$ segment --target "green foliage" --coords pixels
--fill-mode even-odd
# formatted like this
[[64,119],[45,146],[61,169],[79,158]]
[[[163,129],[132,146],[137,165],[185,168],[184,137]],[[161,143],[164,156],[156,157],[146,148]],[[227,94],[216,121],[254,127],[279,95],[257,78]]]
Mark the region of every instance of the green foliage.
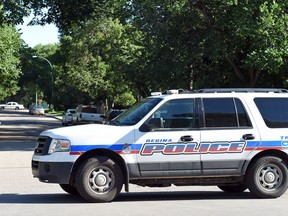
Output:
[[132,105],[136,102],[136,100],[132,93],[130,92],[125,92],[117,96],[112,100],[115,103],[113,104],[121,105],[125,107],[128,107]]
[[[21,92],[19,93],[19,97],[23,99],[28,104],[36,101],[36,95],[44,95],[44,100],[49,102],[49,105],[52,101],[52,91],[54,91],[57,75],[57,64],[60,59],[57,56],[59,46],[54,44],[48,45],[38,45],[33,48],[24,47],[21,51],[21,63],[22,73],[19,81],[19,85],[22,86]],[[53,71],[48,62],[43,59],[43,57],[47,59],[53,66]],[[36,55],[39,57],[34,58],[32,57]]]
[[283,8],[284,4],[282,6],[274,1],[264,2],[260,7],[260,15],[257,23],[259,27],[253,31],[255,31],[255,42],[254,44],[255,48],[252,52],[247,55],[248,58],[246,64],[249,65],[254,65],[261,70],[265,70],[269,72],[277,72],[283,66],[284,60],[287,56],[288,51],[287,40],[288,32],[287,34],[288,17]]
[[0,26],[4,24],[13,25],[23,23],[23,17],[28,16],[30,12],[30,2],[32,1],[26,0],[2,0],[0,3]]
[[220,1],[216,0],[208,1],[153,1],[144,1],[136,0],[127,8],[131,13],[131,22],[145,33],[145,46],[146,56],[142,73],[149,71],[150,80],[145,81],[152,87],[178,87],[182,84],[184,88],[221,86],[230,86],[255,87],[259,78],[273,74],[277,75],[286,63],[287,51],[287,18],[286,9],[288,4],[284,1]]
[[0,28],[0,101],[9,96],[16,94],[19,89],[18,84],[18,80],[21,73],[19,66],[20,61],[19,58],[19,51],[21,47],[21,42],[19,34],[14,27],[10,27],[6,25],[2,25]]
[[117,20],[111,19],[103,19],[99,21],[91,21],[86,23],[85,27],[77,31],[76,29],[73,36],[64,36],[61,41],[62,45],[62,55],[66,57],[64,69],[65,77],[69,84],[74,86],[77,91],[90,97],[91,100],[110,98],[109,99],[115,98],[115,95],[121,94],[129,90],[129,80],[125,79],[125,71],[133,62],[141,52],[141,48],[133,41],[140,37],[135,32],[131,31],[131,25],[123,25]]
[[162,91],[169,88],[183,88],[187,89],[209,87],[288,87],[287,71],[288,67],[287,60],[288,47],[287,36],[288,19],[287,14],[288,2],[284,0],[247,0],[243,1],[235,0],[197,0],[193,1],[183,0],[135,0],[131,1],[117,0],[104,1],[98,0],[65,0],[61,1],[51,0],[44,1],[40,0],[20,1],[5,1],[1,5],[0,20],[11,23],[18,23],[24,14],[33,9],[36,16],[32,23],[55,23],[62,33],[60,47],[37,47],[33,50],[24,51],[21,59],[23,75],[20,84],[27,89],[40,88],[49,102],[51,93],[51,72],[47,63],[37,59],[31,60],[31,55],[40,55],[52,61],[54,67],[53,74],[55,79],[53,85],[56,100],[65,106],[72,104],[85,103],[108,100],[125,106],[134,103],[134,98],[139,95],[143,97],[149,96],[151,91]]

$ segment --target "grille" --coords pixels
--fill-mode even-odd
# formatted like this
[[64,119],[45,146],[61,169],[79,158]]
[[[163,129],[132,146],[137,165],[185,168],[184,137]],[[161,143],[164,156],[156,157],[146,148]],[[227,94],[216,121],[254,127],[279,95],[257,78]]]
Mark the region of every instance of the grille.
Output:
[[52,139],[49,137],[39,137],[37,141],[37,145],[34,151],[34,154],[37,155],[47,155],[48,153],[49,147]]

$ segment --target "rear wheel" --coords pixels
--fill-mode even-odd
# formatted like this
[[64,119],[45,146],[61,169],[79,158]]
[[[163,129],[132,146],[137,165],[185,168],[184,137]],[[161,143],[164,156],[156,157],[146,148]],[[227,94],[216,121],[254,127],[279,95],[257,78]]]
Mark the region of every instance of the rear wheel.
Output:
[[218,188],[219,188],[223,191],[229,193],[240,193],[246,190],[247,188],[247,186],[243,184],[240,184],[236,185],[230,185],[218,186]]
[[254,162],[249,168],[246,175],[246,183],[249,189],[256,197],[263,198],[276,198],[282,195],[287,190],[288,184],[288,171],[287,167],[285,163],[281,158],[270,156],[265,157],[261,158]]
[[76,178],[76,186],[77,190],[82,197],[86,200],[92,202],[107,202],[111,201],[117,197],[120,192],[122,188],[123,182],[123,176],[120,167],[114,161],[109,158],[101,156],[97,156],[99,157],[91,158],[87,159],[80,167],[77,173]]

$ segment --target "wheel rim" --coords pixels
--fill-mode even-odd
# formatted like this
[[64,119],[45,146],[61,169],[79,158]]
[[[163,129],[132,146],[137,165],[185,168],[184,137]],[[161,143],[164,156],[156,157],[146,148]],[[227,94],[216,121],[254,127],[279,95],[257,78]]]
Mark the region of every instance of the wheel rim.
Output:
[[279,167],[272,164],[269,164],[262,167],[261,168],[258,173],[258,177],[260,186],[264,189],[268,191],[272,191],[275,190],[281,186],[283,179],[283,174],[280,168]]
[[92,190],[96,193],[100,193],[101,194],[109,192],[113,187],[115,180],[114,176],[111,170],[106,168],[100,167],[102,168],[98,168],[91,171],[89,177],[89,185],[91,189]]

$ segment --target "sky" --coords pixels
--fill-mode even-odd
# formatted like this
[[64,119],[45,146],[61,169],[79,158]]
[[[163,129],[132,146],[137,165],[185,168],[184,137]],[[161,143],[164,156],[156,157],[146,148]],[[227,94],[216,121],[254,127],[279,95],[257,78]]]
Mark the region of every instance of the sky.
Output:
[[27,25],[32,18],[33,17],[26,17],[28,18],[24,18],[24,23],[23,25],[19,25],[18,24],[17,29],[22,29],[18,32],[22,33],[21,37],[25,42],[28,46],[33,48],[35,45],[40,44],[44,45],[57,43],[59,41],[58,36],[58,30],[56,26],[51,24],[50,25],[40,26],[41,25],[33,26],[27,26]]

